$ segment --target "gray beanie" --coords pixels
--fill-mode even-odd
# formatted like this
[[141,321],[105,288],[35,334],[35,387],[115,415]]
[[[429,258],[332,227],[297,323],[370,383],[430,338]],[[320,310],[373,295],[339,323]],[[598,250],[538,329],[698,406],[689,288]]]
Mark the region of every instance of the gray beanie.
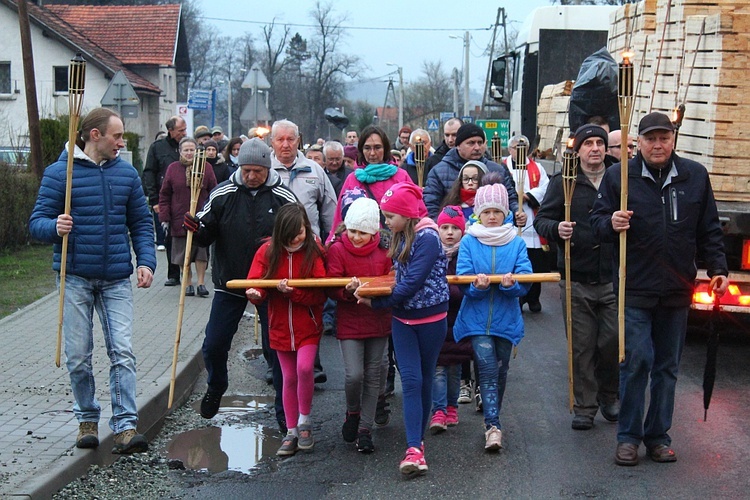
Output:
[[237,161],[240,166],[247,165],[253,165],[271,168],[271,150],[260,138],[253,138],[243,143],[240,148]]

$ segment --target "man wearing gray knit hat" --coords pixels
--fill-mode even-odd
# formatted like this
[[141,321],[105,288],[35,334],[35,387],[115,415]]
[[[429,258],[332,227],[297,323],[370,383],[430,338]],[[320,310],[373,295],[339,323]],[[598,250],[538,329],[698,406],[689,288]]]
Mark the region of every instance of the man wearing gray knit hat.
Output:
[[[239,168],[229,178],[214,189],[203,209],[195,217],[185,214],[184,226],[194,233],[194,241],[201,246],[208,246],[215,242],[212,275],[215,292],[202,350],[207,373],[208,388],[201,404],[200,414],[205,418],[213,418],[219,410],[221,398],[228,386],[227,360],[232,340],[247,304],[243,289],[228,289],[226,283],[233,279],[245,279],[255,254],[264,239],[271,236],[277,211],[284,204],[297,202],[297,198],[283,183],[281,178],[271,167],[271,149],[260,139],[254,138],[242,144],[238,157]],[[273,379],[276,392],[276,415],[280,426],[286,434],[285,421],[281,399],[281,369],[267,343],[268,319],[266,306],[258,306],[258,312],[263,333],[263,348],[267,363],[274,373]]]

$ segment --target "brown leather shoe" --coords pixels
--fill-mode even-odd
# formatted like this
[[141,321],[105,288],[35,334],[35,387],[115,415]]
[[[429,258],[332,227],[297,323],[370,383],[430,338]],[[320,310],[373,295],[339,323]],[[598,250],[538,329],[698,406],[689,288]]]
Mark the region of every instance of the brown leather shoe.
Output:
[[617,445],[615,461],[617,465],[624,466],[634,466],[638,464],[638,445],[630,443],[620,442]]
[[660,444],[655,446],[651,448],[647,448],[647,454],[652,460],[656,462],[663,463],[675,462],[677,459],[674,451],[668,446],[664,444]]

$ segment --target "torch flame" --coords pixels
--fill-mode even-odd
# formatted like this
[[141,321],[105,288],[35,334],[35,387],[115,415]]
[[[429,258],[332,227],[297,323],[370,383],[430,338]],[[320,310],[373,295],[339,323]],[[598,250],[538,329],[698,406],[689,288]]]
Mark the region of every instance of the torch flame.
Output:
[[575,140],[574,137],[570,137],[567,142],[567,148],[572,150],[574,147]]
[[627,49],[623,51],[621,55],[623,59],[623,64],[627,65],[631,64],[631,60],[632,60],[635,54],[631,51]]

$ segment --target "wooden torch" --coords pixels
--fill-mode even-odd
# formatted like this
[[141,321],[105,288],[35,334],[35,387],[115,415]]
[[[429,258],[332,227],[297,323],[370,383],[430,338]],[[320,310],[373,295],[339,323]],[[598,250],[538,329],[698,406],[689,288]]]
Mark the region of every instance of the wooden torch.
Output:
[[490,142],[491,146],[491,154],[492,160],[496,163],[501,164],[503,159],[502,156],[502,141],[500,137],[496,131],[493,135]]
[[[634,68],[631,60],[634,54],[627,50],[622,54],[623,60],[619,65],[618,82],[618,101],[620,118],[621,134],[627,141],[634,97]],[[618,328],[619,362],[623,362],[625,357],[625,293],[626,269],[627,232],[623,230],[620,234],[619,260],[618,307]],[[628,173],[627,162],[621,164],[621,186],[620,211],[627,211],[628,189]]]
[[424,173],[426,157],[425,145],[420,136],[416,137],[416,142],[414,146],[414,158],[417,174],[418,185],[421,189],[424,185]]
[[[518,197],[518,207],[519,212],[523,212],[523,197],[525,190],[525,183],[527,168],[527,160],[529,144],[525,138],[521,137],[516,145],[514,163],[516,178],[516,189]],[[518,226],[518,235],[521,236],[524,228]]]
[[[171,408],[173,402],[176,378],[176,367],[177,363],[184,309],[185,294],[186,290],[188,273],[191,260],[192,241],[194,233],[187,230],[181,286],[174,347],[172,364],[170,386],[168,404],[168,408]],[[197,209],[197,205],[203,184],[206,160],[205,149],[199,149],[194,156],[192,165],[190,167],[189,183],[188,187],[191,195],[189,211],[190,215],[194,216]]]
[[[67,216],[71,214],[73,172],[76,138],[82,107],[85,85],[86,62],[79,52],[70,62],[69,67],[69,125],[65,197],[64,212]],[[61,356],[64,310],[64,303],[68,240],[69,234],[64,234],[62,240],[60,271],[58,325],[55,362],[57,368],[61,367]]]
[[[565,301],[567,342],[568,364],[569,406],[570,411],[573,412],[574,402],[573,356],[572,338],[573,336],[572,319],[572,299],[571,295],[572,291],[571,276],[571,239],[566,239],[564,243]],[[566,222],[571,222],[571,208],[573,193],[575,188],[578,168],[578,157],[573,148],[573,140],[572,138],[567,142],[567,147],[563,154],[562,181],[564,200],[564,217]]]

